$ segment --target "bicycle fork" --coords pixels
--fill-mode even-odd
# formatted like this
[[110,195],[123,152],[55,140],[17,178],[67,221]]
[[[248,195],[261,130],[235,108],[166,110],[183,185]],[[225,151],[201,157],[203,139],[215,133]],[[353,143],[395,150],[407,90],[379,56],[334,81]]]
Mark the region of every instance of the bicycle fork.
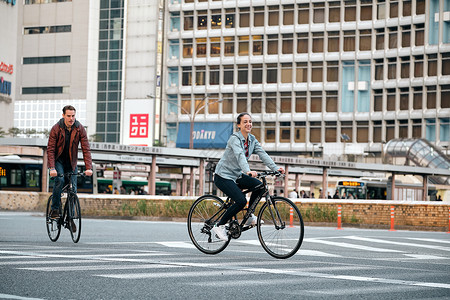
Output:
[[[267,192],[265,196],[266,198],[266,203],[268,203],[268,209],[274,222],[275,228],[278,230],[283,229],[287,226],[285,226],[285,222],[282,221],[280,214],[277,208],[276,207],[275,201],[272,199],[268,193]],[[275,215],[276,213],[276,217]]]

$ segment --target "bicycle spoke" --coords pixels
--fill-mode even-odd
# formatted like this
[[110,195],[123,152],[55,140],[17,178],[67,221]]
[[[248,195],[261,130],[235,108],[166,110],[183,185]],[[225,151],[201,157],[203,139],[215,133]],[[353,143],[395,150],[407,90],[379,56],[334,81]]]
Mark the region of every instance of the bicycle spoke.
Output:
[[58,219],[54,219],[50,218],[51,206],[53,197],[51,196],[50,196],[47,203],[46,216],[46,226],[48,235],[51,241],[55,242],[58,240],[60,233],[61,229],[60,220]]
[[265,203],[259,214],[259,219],[265,222],[264,223],[258,222],[258,236],[263,247],[269,254],[277,258],[287,258],[295,254],[298,250],[302,243],[304,226],[300,213],[295,205],[290,200],[280,197],[275,197],[274,199],[275,205],[269,205],[269,203]]

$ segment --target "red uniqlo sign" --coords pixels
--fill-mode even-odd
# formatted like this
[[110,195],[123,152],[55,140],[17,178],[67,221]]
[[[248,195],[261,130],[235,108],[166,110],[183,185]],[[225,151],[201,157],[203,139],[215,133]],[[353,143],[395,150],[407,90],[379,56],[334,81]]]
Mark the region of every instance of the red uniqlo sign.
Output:
[[130,138],[147,138],[148,136],[149,114],[130,114]]

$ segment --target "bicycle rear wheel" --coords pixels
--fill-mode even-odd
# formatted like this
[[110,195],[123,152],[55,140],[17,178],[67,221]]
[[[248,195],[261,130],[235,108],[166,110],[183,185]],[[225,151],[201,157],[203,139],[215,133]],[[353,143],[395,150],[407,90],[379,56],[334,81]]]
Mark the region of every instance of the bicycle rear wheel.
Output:
[[58,239],[60,235],[61,229],[61,224],[60,219],[61,218],[55,219],[50,218],[51,209],[52,201],[52,195],[51,195],[48,200],[47,204],[46,213],[46,224],[47,232],[49,237],[52,242],[56,242]]
[[73,196],[72,194],[70,201],[68,200],[70,205],[69,207],[68,222],[68,226],[73,242],[76,243],[79,241],[81,233],[81,211],[78,197],[74,194]]
[[295,204],[288,199],[281,197],[273,197],[274,206],[266,202],[262,207],[259,213],[257,227],[257,231],[258,237],[262,246],[267,253],[276,258],[280,258],[284,259],[290,257],[296,253],[300,247],[302,243],[304,235],[304,224],[300,212]]
[[189,235],[195,247],[205,254],[218,254],[226,248],[230,241],[224,241],[220,239],[214,234],[211,231],[212,227],[216,224],[224,211],[222,208],[225,202],[218,197],[211,195],[204,195],[196,200],[191,207],[188,216],[187,222]]

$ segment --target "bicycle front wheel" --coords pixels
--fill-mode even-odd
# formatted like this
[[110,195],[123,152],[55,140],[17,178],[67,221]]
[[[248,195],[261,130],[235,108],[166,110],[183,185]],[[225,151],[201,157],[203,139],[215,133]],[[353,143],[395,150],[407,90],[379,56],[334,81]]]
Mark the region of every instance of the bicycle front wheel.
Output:
[[47,232],[49,237],[52,242],[56,242],[58,239],[60,235],[61,229],[61,225],[60,218],[56,219],[53,219],[50,217],[51,211],[52,200],[53,196],[51,195],[48,200],[47,204],[46,213],[46,224]]
[[223,209],[224,201],[213,195],[204,195],[196,200],[191,207],[189,212],[187,221],[188,231],[191,240],[197,249],[206,254],[216,254],[222,251],[226,248],[230,241],[224,241],[218,238],[211,230],[218,221],[225,210]]
[[299,210],[295,204],[290,200],[282,197],[273,197],[273,204],[269,205],[268,201],[263,205],[259,213],[257,227],[257,231],[258,237],[262,246],[267,253],[274,257],[283,259],[288,258],[295,254],[301,246],[304,235],[304,224]]
[[72,195],[72,199],[67,203],[71,204],[69,206],[68,222],[68,226],[73,242],[76,243],[79,241],[81,234],[81,211],[79,201],[77,195]]

